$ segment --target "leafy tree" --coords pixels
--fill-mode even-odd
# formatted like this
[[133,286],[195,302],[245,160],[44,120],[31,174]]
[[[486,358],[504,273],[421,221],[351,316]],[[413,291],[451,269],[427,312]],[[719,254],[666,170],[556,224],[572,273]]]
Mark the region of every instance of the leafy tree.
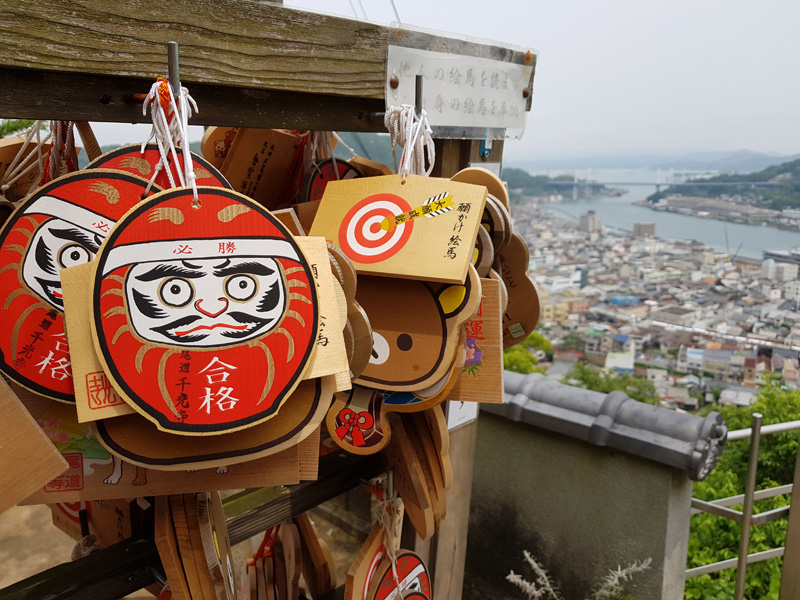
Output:
[[[732,521],[704,513],[693,516],[691,521],[688,566],[690,568],[736,557],[740,541],[739,526]],[[787,391],[780,387],[780,378],[767,376],[756,402],[748,408],[730,406],[712,407],[722,414],[731,431],[750,427],[753,412],[762,413],[764,425],[800,419],[800,391]],[[718,463],[707,479],[694,485],[694,497],[708,501],[744,493],[749,452],[749,439],[728,443]],[[798,431],[768,435],[761,439],[757,476],[757,489],[765,489],[792,482],[798,446]],[[745,598],[777,600],[783,559],[777,558],[748,566],[746,584]],[[705,600],[709,598],[733,598],[735,586],[735,570],[729,569],[723,571],[686,580],[685,597],[689,600]],[[750,553],[758,552],[784,545],[787,525],[786,518],[752,528]],[[782,495],[756,502],[754,512],[762,512],[790,504],[790,499]],[[740,505],[731,508],[742,510]]]
[[580,334],[575,332],[573,332],[566,335],[557,347],[558,350],[576,350],[582,352],[585,350],[585,343]]
[[22,120],[0,119],[0,138],[7,137],[24,130],[30,127],[35,121],[31,120]]
[[636,377],[628,373],[622,373],[608,372],[585,364],[577,364],[567,374],[562,382],[573,386],[577,382],[578,386],[595,391],[606,393],[614,391],[624,391],[632,398],[639,401],[652,404],[658,404],[658,397],[652,382],[644,378]]
[[537,362],[536,358],[531,353],[528,349],[520,345],[517,345],[504,350],[504,369],[524,374],[532,373],[536,370],[541,371],[541,369],[535,369]]

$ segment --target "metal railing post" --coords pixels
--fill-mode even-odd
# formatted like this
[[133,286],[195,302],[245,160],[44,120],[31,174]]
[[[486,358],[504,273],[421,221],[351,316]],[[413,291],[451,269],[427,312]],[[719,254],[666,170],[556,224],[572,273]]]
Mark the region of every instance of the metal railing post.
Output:
[[751,523],[753,514],[754,496],[758,463],[759,450],[763,415],[755,412],[752,417],[752,431],[747,476],[742,513],[740,546],[737,564],[735,595],[735,600],[743,600],[751,530]]

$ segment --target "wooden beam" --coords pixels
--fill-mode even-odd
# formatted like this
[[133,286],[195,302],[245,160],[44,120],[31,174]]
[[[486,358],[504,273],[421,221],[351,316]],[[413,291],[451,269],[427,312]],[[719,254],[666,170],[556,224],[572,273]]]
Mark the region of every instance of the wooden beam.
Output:
[[[201,109],[189,120],[192,125],[242,126],[260,128],[385,132],[384,119],[369,116],[384,109],[383,100],[221,86],[205,84],[186,85]],[[133,103],[130,96],[147,92],[153,80],[114,76],[0,68],[0,117],[8,118],[151,123],[151,117],[142,115],[142,104]]]
[[525,64],[525,52],[496,45],[473,42],[302,11],[253,0],[162,0],[156,4],[135,0],[74,0],[67,7],[60,0],[0,0],[0,67],[141,78],[151,81],[157,76],[167,76],[166,42],[175,40],[180,46],[181,81],[189,88],[196,83],[376,99],[384,98],[387,46],[393,44]]

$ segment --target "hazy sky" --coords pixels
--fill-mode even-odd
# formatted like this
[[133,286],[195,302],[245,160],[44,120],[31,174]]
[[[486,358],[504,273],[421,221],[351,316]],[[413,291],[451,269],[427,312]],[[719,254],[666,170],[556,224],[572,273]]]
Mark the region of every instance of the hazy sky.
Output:
[[[427,0],[395,0],[402,22],[431,29],[455,32],[532,48],[539,51],[532,109],[523,140],[507,144],[507,158],[552,158],[635,153],[667,154],[696,151],[746,149],[787,154],[800,152],[800,0],[510,0],[443,2]],[[350,0],[285,0],[285,5],[353,17]],[[387,24],[395,19],[389,0],[361,0],[370,20]]]

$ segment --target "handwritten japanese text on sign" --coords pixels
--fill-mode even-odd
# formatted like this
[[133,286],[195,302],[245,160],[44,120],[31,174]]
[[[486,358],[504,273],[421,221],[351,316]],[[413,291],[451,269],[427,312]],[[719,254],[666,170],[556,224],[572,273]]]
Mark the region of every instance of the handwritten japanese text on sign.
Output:
[[[523,94],[531,79],[532,67],[487,59],[394,46],[390,46],[388,53],[386,94],[387,105],[414,104],[416,75],[423,74],[423,107],[427,112],[430,123],[435,127],[466,127],[519,129],[524,126],[525,109],[527,101]],[[389,79],[393,76],[399,77],[399,86],[393,90],[389,85]]]

